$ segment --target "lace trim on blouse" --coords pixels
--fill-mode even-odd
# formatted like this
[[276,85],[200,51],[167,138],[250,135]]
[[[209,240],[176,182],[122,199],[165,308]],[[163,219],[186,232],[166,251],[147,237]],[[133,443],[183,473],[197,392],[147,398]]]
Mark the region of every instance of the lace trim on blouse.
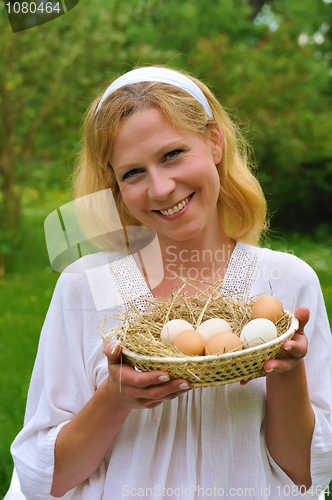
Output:
[[[253,252],[247,249],[241,242],[237,242],[229,262],[225,276],[223,288],[225,289],[225,293],[235,293],[242,298],[249,298],[250,294],[250,290],[256,276],[258,268],[258,256]],[[153,298],[153,294],[147,285],[132,255],[119,254],[115,254],[109,257],[110,265],[110,269],[116,282],[119,291],[125,295],[138,298],[130,298],[131,302],[139,309],[144,310],[146,306],[146,302],[139,299],[140,295]],[[124,297],[124,303],[126,311],[131,307]]]
[[238,242],[231,256],[229,264],[226,272],[223,286],[225,289],[225,294],[228,291],[235,293],[240,297],[246,299],[250,297],[250,293],[251,287],[257,275],[258,269],[258,256],[253,252],[244,247],[243,243]]
[[114,277],[119,292],[124,294],[123,298],[125,310],[126,312],[131,308],[127,300],[125,300],[125,296],[129,297],[132,304],[137,308],[143,310],[146,308],[146,302],[135,297],[145,296],[153,298],[153,294],[147,285],[132,255],[128,254],[115,254],[109,257],[110,265],[110,269]]

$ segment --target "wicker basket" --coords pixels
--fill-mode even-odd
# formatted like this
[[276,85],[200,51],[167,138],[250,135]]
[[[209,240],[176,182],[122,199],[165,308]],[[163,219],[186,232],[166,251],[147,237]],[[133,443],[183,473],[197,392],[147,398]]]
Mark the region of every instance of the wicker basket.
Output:
[[165,371],[170,375],[171,379],[183,378],[189,381],[192,387],[204,387],[221,385],[260,377],[265,375],[264,364],[267,360],[274,359],[281,355],[283,351],[282,345],[286,340],[291,339],[297,330],[299,325],[298,321],[293,314],[286,313],[290,315],[290,325],[287,331],[281,335],[276,339],[258,346],[226,354],[201,356],[191,356],[178,358],[174,357],[162,357],[143,355],[134,352],[123,346],[123,354],[129,364],[142,371],[147,371],[160,370]]

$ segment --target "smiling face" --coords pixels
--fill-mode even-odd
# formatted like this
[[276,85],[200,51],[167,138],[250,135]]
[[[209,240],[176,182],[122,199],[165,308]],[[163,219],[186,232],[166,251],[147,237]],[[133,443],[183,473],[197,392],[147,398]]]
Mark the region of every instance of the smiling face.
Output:
[[177,130],[169,120],[156,108],[150,108],[141,112],[136,113],[123,121],[119,128],[110,159],[124,203],[133,215],[143,224],[154,229],[160,237],[176,241],[187,241],[203,236],[208,231],[217,231],[221,228],[217,208],[220,180],[215,164],[220,162],[222,154],[222,139],[218,130],[213,134],[214,140],[204,139],[198,135]]

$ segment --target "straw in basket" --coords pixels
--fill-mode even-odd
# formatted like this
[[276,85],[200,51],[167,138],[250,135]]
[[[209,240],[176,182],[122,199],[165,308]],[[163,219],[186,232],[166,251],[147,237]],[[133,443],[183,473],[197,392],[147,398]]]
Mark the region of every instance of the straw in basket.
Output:
[[[161,370],[167,372],[172,379],[183,378],[189,381],[192,387],[216,386],[265,376],[264,364],[267,360],[276,358],[282,354],[283,350],[282,344],[293,336],[298,328],[298,321],[291,312],[286,312],[276,325],[278,336],[275,340],[253,347],[217,355],[189,356],[184,354],[171,345],[160,339],[160,333],[164,324],[173,319],[184,319],[193,325],[195,329],[204,321],[216,317],[224,319],[231,325],[233,332],[239,336],[244,326],[252,319],[251,310],[255,297],[245,301],[241,300],[233,293],[222,288],[222,282],[207,284],[207,288],[203,291],[191,283],[198,280],[185,280],[184,285],[169,298],[164,300],[139,297],[125,297],[131,306],[130,311],[113,316],[119,321],[114,330],[110,331],[106,329],[109,318],[101,325],[101,334],[105,344],[116,339],[121,346],[125,361],[139,370],[144,371]],[[188,283],[199,292],[194,296],[188,296],[184,290]],[[146,302],[147,306],[143,311],[137,307],[137,300]]]

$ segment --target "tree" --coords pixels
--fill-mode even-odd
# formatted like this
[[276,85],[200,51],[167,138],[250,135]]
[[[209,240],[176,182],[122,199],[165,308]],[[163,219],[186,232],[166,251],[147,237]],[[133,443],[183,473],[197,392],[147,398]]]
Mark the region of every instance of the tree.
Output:
[[[328,202],[331,171],[330,122],[328,115],[331,97],[330,87],[332,51],[330,22],[332,5],[319,0],[210,0],[206,2],[199,0],[149,0],[121,2],[117,0],[91,0],[77,5],[71,12],[49,23],[15,34],[11,32],[4,8],[0,8],[0,41],[2,52],[0,63],[0,272],[4,272],[4,254],[8,253],[18,233],[22,192],[26,184],[41,178],[47,168],[45,159],[57,160],[60,166],[55,169],[57,178],[63,177],[65,168],[62,162],[71,155],[78,141],[80,121],[90,101],[113,77],[137,65],[158,63],[186,69],[210,84],[226,106],[245,124],[250,125],[251,137],[266,193],[277,194],[280,214],[284,216],[294,208],[294,224],[298,219],[297,204],[305,205],[313,223],[318,217],[318,209],[325,211],[325,219],[330,218],[331,212]],[[294,182],[300,178],[301,188],[294,191]],[[278,206],[271,204],[272,212]]]
[[[330,201],[332,190],[332,149],[331,140],[332,126],[330,118],[331,98],[331,77],[330,66],[331,44],[328,37],[317,37],[328,26],[329,6],[316,2],[280,1],[267,2],[255,22],[266,27],[263,36],[253,37],[250,42],[235,42],[228,32],[223,32],[211,39],[203,38],[199,41],[196,54],[190,61],[189,69],[193,68],[205,81],[209,81],[223,103],[250,132],[249,137],[254,149],[262,183],[270,204],[270,211],[278,214],[275,218],[277,224],[293,228],[311,229],[321,223],[330,224],[332,213]],[[308,43],[301,43],[300,35],[308,33]]]
[[[0,274],[4,273],[5,264],[4,255],[9,252],[18,234],[22,192],[25,184],[32,174],[33,160],[45,151],[54,158],[59,152],[59,144],[63,152],[68,154],[77,140],[80,121],[90,100],[107,80],[131,66],[133,60],[139,60],[141,53],[152,62],[163,61],[160,52],[144,44],[128,43],[126,32],[140,14],[141,8],[135,0],[129,0],[124,4],[115,0],[95,0],[80,8],[81,4],[65,15],[53,21],[31,29],[12,34],[3,6],[0,11],[0,41],[3,56],[0,63]],[[169,52],[164,51],[164,58],[169,57]]]

